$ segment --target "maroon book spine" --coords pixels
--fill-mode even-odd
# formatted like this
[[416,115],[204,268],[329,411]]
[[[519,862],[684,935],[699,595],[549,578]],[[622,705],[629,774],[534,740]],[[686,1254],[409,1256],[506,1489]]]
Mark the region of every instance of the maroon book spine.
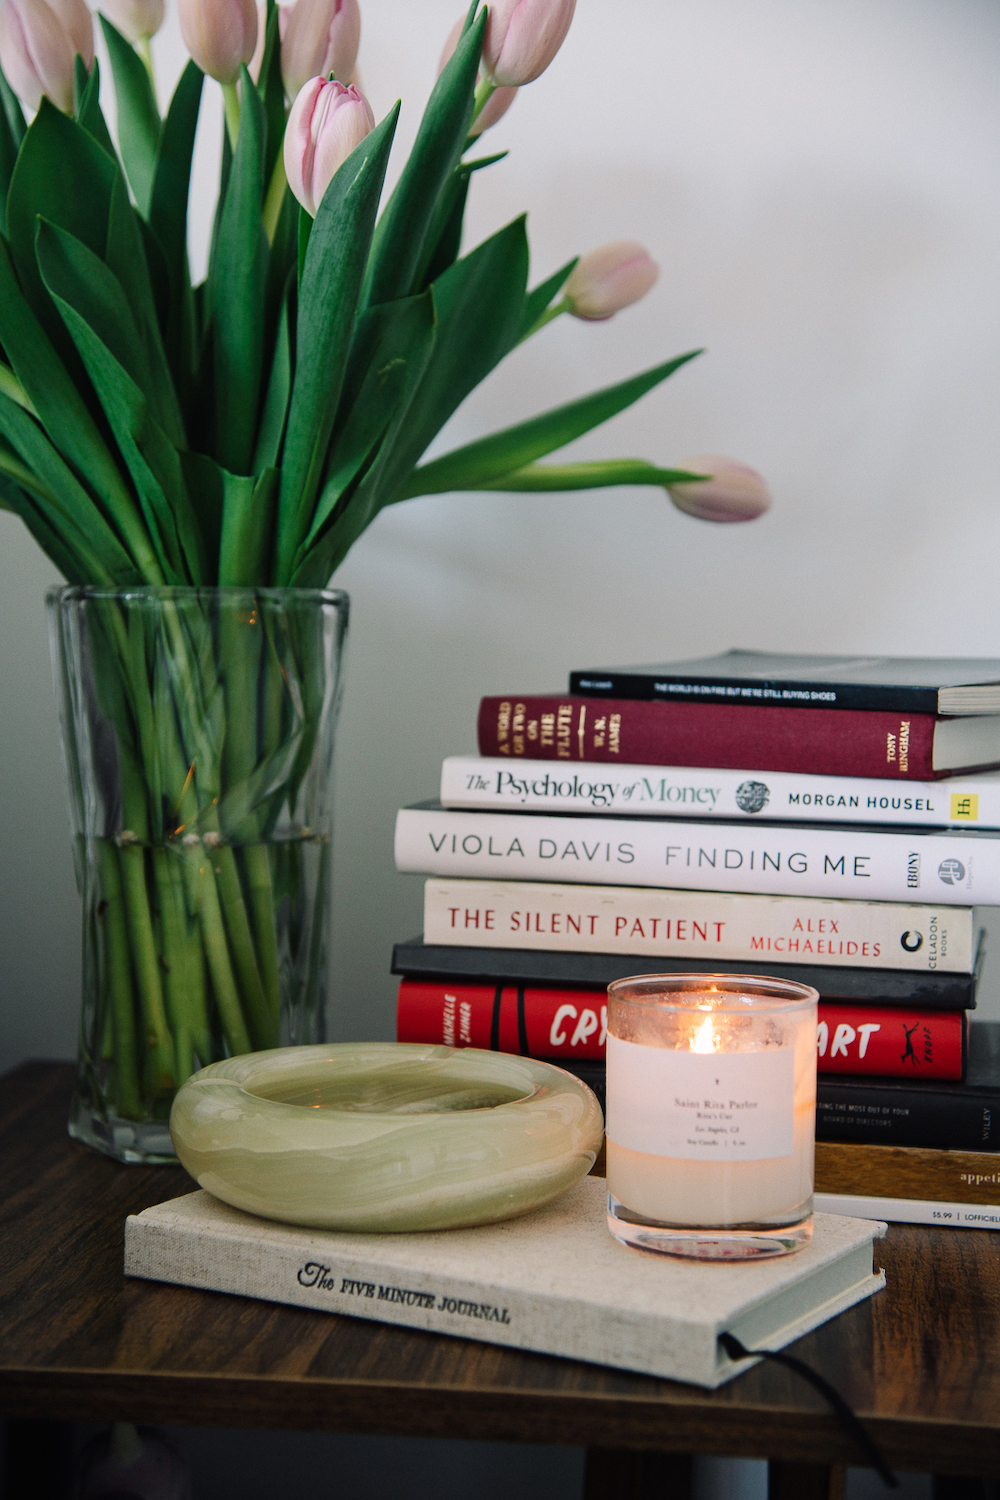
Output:
[[931,714],[748,705],[698,704],[586,698],[514,695],[482,698],[478,720],[479,752],[486,757],[506,756],[537,760],[702,767],[929,781],[940,776],[932,767],[933,736],[937,718]]
[[[481,1048],[552,1060],[604,1061],[607,1024],[606,992],[508,984],[451,984],[445,980],[402,980],[397,999],[397,1041]],[[818,1008],[818,1072],[962,1080],[965,1065],[966,1013],[942,1012],[857,1004],[820,1004]]]

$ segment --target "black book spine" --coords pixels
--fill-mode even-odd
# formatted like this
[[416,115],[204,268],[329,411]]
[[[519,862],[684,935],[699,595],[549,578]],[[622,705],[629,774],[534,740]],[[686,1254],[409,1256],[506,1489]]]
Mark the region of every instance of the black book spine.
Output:
[[845,968],[729,961],[709,961],[531,950],[493,949],[426,945],[416,939],[394,945],[391,973],[404,977],[535,984],[552,986],[605,988],[612,981],[633,975],[678,972],[707,972],[760,973],[811,985],[830,1003],[856,1003],[964,1011],[975,1007],[981,948],[975,974]]
[[773,681],[749,678],[721,678],[705,680],[681,676],[670,680],[677,688],[669,691],[663,677],[624,671],[597,675],[591,672],[573,671],[569,679],[569,694],[580,697],[675,702],[865,710],[938,714],[938,691],[937,687],[852,684],[833,684],[822,681]]
[[[916,1147],[983,1152],[1000,1150],[1000,1087],[994,1096],[982,1090],[971,1096],[920,1085],[911,1089],[889,1089],[857,1079],[847,1086],[824,1082],[821,1074],[818,1086],[816,1136],[822,1141]],[[606,1106],[605,1067],[602,1062],[572,1063],[562,1058],[548,1060],[578,1077],[593,1090],[603,1110]]]
[[[856,1078],[849,1084],[824,1082],[822,1074],[818,1083],[816,1137],[822,1141],[988,1152],[1000,1149],[1000,1087],[994,1096],[983,1090],[963,1097],[959,1086],[952,1092],[924,1084],[913,1088],[888,1088]],[[571,1063],[562,1058],[548,1060],[578,1077],[594,1091],[603,1110],[606,1106],[605,1065],[600,1062]]]
[[817,1092],[816,1136],[818,1140],[987,1152],[1000,1149],[1000,1084],[995,1092],[981,1090],[962,1092],[958,1085],[953,1092],[925,1084],[909,1088],[893,1088],[852,1078],[851,1083],[824,1081],[821,1075]]

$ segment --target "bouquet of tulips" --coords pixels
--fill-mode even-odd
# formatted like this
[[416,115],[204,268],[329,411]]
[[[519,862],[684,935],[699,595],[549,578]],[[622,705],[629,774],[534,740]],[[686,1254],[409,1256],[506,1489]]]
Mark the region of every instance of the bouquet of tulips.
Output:
[[[83,0],[0,0],[0,504],[17,513],[88,607],[60,630],[94,679],[86,692],[64,681],[64,715],[79,740],[115,746],[98,777],[69,752],[93,975],[81,1051],[92,1102],[108,1118],[149,1119],[196,1063],[291,1036],[281,1014],[282,985],[314,952],[316,922],[278,920],[304,886],[297,845],[324,836],[308,788],[321,719],[334,703],[328,654],[274,591],[321,589],[378,511],[412,497],[454,490],[558,491],[626,484],[662,485],[680,507],[709,520],[748,520],[768,505],[764,481],[744,466],[715,458],[668,469],[640,459],[546,465],[538,461],[628,406],[694,356],[683,356],[422,464],[426,448],[468,393],[511,351],[561,313],[601,321],[646,292],[658,271],[642,247],[625,240],[569,262],[531,288],[524,217],[463,254],[463,214],[472,176],[501,158],[474,155],[478,137],[549,64],[569,30],[575,0],[475,0],[450,37],[408,161],[379,212],[399,105],[379,123],[352,78],[361,24],[356,0],[177,0],[189,61],[161,119],[148,43],[161,21],[163,0],[106,0],[101,20],[117,96],[117,145],[103,117],[91,15]],[[221,85],[226,109],[221,174],[206,280],[192,286],[187,253],[191,160],[206,73]],[[208,594],[219,587],[245,590],[237,616],[219,615]],[[134,606],[140,589],[158,591],[156,616]],[[288,846],[278,860],[260,851],[279,831]]]

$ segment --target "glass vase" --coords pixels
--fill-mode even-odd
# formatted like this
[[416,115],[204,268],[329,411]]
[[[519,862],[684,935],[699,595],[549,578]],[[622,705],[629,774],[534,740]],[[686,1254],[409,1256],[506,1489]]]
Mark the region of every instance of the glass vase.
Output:
[[328,590],[158,587],[119,589],[69,586],[50,590],[47,601],[78,884],[82,895],[82,1004],[77,1078],[69,1134],[124,1162],[174,1161],[167,1122],[175,1090],[197,1068],[238,1053],[324,1040],[330,912],[332,760],[348,614],[347,595]]

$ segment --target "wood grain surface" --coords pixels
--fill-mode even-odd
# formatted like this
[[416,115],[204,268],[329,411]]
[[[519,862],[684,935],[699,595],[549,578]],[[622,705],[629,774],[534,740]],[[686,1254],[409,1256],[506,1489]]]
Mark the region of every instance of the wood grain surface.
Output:
[[993,1205],[1000,1203],[1000,1154],[865,1144],[816,1142],[815,1190],[819,1192]]
[[[192,1189],[182,1169],[121,1166],[68,1139],[65,1124],[72,1070],[67,1064],[25,1064],[0,1082],[0,1409],[11,1419],[122,1420],[509,1440],[621,1449],[741,1455],[814,1465],[863,1462],[816,1394],[789,1371],[763,1364],[716,1392],[565,1360],[210,1292],[127,1280],[121,1274],[125,1215]],[[989,1232],[894,1226],[875,1251],[887,1270],[888,1289],[836,1318],[792,1346],[839,1387],[897,1468],[959,1474],[1000,1474],[1000,1241]]]

